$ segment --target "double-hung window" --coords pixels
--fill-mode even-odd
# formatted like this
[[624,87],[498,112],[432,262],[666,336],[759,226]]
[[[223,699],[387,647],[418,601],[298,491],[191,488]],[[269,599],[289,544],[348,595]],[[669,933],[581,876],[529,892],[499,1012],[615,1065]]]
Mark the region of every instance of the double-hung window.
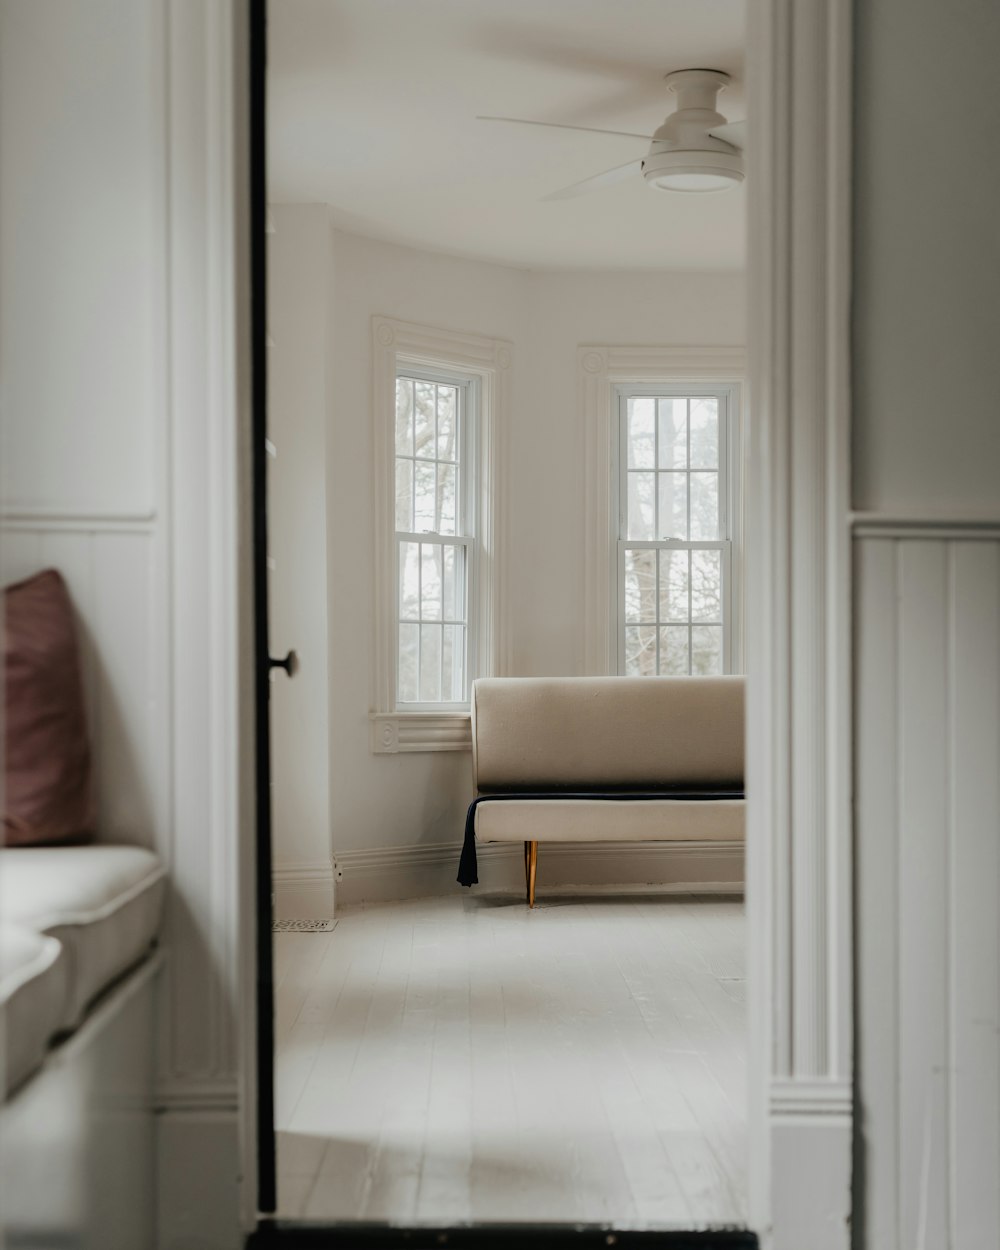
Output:
[[377,753],[470,750],[470,695],[474,679],[503,672],[506,664],[502,536],[503,432],[507,428],[512,352],[506,341],[376,316],[372,318],[373,410],[374,631],[370,720],[372,750]]
[[734,602],[734,545],[739,511],[737,387],[729,385],[646,384],[616,387],[617,431],[617,467],[614,505],[617,519],[617,561],[616,580],[618,672],[628,675],[707,675],[732,672],[738,663],[737,644],[738,615]]
[[475,604],[476,552],[476,507],[475,440],[479,393],[476,379],[443,370],[410,368],[401,363],[395,381],[395,549],[397,584],[395,623],[395,703],[398,710],[442,709],[467,705],[471,675],[476,673],[475,631],[470,628],[470,605]]

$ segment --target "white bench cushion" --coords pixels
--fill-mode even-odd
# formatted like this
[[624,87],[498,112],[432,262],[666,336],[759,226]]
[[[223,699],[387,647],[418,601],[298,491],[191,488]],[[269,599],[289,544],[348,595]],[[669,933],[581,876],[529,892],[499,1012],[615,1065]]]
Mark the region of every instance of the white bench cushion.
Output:
[[41,1064],[51,1039],[60,1027],[66,1011],[68,995],[68,963],[64,950],[56,939],[13,924],[3,923],[0,927],[0,1024],[4,1037],[5,1067],[2,1089],[5,1095],[11,1092]]
[[678,841],[701,840],[738,841],[744,838],[745,804],[742,799],[685,800],[655,799],[613,800],[591,799],[555,799],[537,800],[526,799],[480,800],[475,811],[476,840],[483,842],[536,840],[541,842],[634,841]]
[[88,1005],[115,979],[144,957],[159,929],[166,872],[153,852],[133,846],[89,845],[80,846],[8,848],[0,854],[0,913],[5,919],[56,938],[65,947],[69,965],[70,991],[61,1025],[66,1029],[76,1026]]

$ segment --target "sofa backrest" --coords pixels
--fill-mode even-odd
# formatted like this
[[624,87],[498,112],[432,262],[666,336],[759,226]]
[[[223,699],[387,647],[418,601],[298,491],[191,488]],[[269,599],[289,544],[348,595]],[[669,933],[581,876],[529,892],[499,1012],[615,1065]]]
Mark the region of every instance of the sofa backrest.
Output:
[[686,677],[488,678],[475,681],[472,696],[472,736],[474,780],[479,791],[519,787],[586,787],[690,785],[742,786],[744,775],[744,677]]

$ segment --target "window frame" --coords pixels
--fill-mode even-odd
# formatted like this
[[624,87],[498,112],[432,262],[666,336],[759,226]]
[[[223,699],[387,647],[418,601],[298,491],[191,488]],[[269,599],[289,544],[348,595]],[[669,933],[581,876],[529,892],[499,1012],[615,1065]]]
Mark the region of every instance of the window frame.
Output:
[[[459,450],[459,505],[456,516],[456,533],[450,536],[437,531],[400,531],[394,527],[395,591],[395,639],[393,673],[393,712],[402,715],[448,713],[469,714],[471,684],[478,672],[479,648],[478,608],[479,567],[478,508],[484,484],[480,482],[478,450],[481,413],[481,378],[449,367],[410,362],[406,356],[396,355],[396,382],[400,377],[457,387],[456,416]],[[465,627],[464,700],[401,701],[399,697],[399,627],[403,623],[399,601],[400,551],[402,542],[451,544],[464,547],[466,563],[465,588]],[[393,478],[395,499],[395,471],[397,455],[394,442],[393,451]]]
[[464,472],[474,475],[473,547],[469,580],[467,691],[476,676],[502,675],[508,671],[509,630],[505,613],[507,581],[504,496],[510,399],[511,345],[503,340],[436,328],[376,315],[371,321],[372,375],[372,503],[373,635],[371,653],[370,749],[375,753],[471,750],[469,703],[397,704],[398,591],[399,581],[397,532],[395,526],[395,413],[396,379],[401,372],[411,376],[423,371],[438,379],[462,379],[474,388],[477,410]]
[[731,671],[741,672],[744,664],[743,477],[746,471],[745,434],[749,415],[746,381],[748,365],[746,348],[741,345],[707,346],[671,346],[580,344],[577,350],[578,403],[585,437],[584,566],[584,607],[585,633],[582,672],[593,675],[613,675],[618,673],[618,514],[612,500],[617,489],[618,427],[615,387],[651,384],[656,387],[680,384],[695,390],[729,384],[734,388],[730,432],[731,472],[729,493],[732,543],[731,578]]
[[[617,675],[625,674],[625,551],[639,549],[689,551],[720,550],[722,583],[722,674],[740,671],[742,656],[740,633],[741,615],[736,599],[734,569],[738,559],[736,541],[742,507],[738,467],[734,473],[734,448],[739,448],[739,385],[732,382],[675,380],[656,382],[619,382],[612,385],[614,442],[611,514],[615,543],[613,603],[613,644]],[[630,397],[682,398],[715,397],[719,404],[719,537],[712,540],[679,539],[639,540],[627,539],[627,416]],[[691,668],[690,633],[696,623],[689,617],[685,623],[689,634],[689,675]],[[690,480],[688,476],[687,510],[690,535]],[[656,630],[661,626],[658,595]]]

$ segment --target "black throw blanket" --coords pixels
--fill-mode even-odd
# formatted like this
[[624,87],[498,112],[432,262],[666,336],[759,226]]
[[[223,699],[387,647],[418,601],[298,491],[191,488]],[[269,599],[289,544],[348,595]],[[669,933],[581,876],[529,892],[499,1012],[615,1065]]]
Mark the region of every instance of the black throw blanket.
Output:
[[479,803],[509,800],[564,800],[568,799],[629,801],[646,800],[742,800],[745,796],[742,788],[665,788],[652,789],[616,789],[584,791],[553,790],[543,791],[522,790],[480,794],[469,806],[466,819],[463,845],[457,878],[458,883],[467,887],[478,884],[478,872],[475,833],[475,812]]

